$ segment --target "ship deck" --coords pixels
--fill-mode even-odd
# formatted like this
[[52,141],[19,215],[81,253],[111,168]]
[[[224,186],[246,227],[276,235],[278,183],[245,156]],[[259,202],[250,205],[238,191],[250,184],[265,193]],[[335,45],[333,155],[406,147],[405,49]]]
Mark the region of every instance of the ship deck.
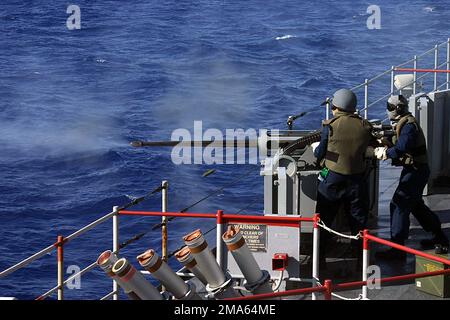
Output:
[[[382,238],[386,239],[390,239],[390,221],[389,204],[392,196],[397,186],[401,168],[391,166],[388,161],[380,164],[379,209],[377,223],[370,227],[370,232]],[[415,280],[410,280],[388,284],[383,284],[380,289],[368,290],[368,298],[374,300],[443,300],[442,298],[418,291],[415,286]],[[346,282],[354,280],[357,281],[361,279],[361,271],[353,271],[356,266],[355,259],[335,258],[327,259],[327,270],[321,272],[321,279],[329,278],[336,282]],[[434,194],[430,195],[424,197],[425,202],[439,217],[442,223],[442,227],[447,236],[450,236],[450,191],[448,186],[444,186]],[[371,249],[370,264],[374,264],[379,266],[381,270],[381,276],[385,277],[415,273],[415,256],[409,254],[406,262],[395,262],[377,261],[373,254],[378,250],[384,250],[387,248],[372,242]],[[420,244],[420,240],[430,237],[430,234],[424,231],[412,215],[411,216],[410,236],[405,245],[415,249],[422,250]],[[350,298],[356,298],[362,290],[353,290],[338,293],[340,295]],[[341,251],[337,245],[337,252]]]
[[[356,258],[349,257],[349,239],[335,239],[331,252],[327,252],[327,267],[320,270],[320,280],[330,279],[335,283],[341,283],[361,280],[361,268],[356,266]],[[392,196],[397,186],[401,168],[391,166],[388,160],[387,162],[380,163],[379,196],[379,211],[378,216],[369,228],[370,233],[385,239],[390,239],[390,221],[389,204]],[[368,290],[368,298],[372,300],[443,300],[445,299],[416,290],[414,279],[400,282],[382,284],[380,289]],[[395,262],[377,261],[374,256],[375,252],[379,250],[386,250],[387,248],[376,243],[371,243],[371,255],[369,265],[376,265],[380,267],[382,278],[393,276],[411,274],[415,274],[415,256],[408,255],[406,262]],[[450,188],[443,188],[437,193],[424,197],[426,204],[440,217],[444,231],[450,238]],[[431,236],[423,230],[411,214],[410,237],[405,245],[421,251],[420,241]],[[348,299],[358,299],[362,289],[337,292],[337,294]],[[311,260],[306,258],[301,268],[301,274],[303,278],[311,277]],[[285,300],[311,300],[310,295],[284,297]],[[192,279],[196,285],[199,292],[206,293],[204,286],[196,279]],[[293,288],[311,286],[307,283],[295,283]]]

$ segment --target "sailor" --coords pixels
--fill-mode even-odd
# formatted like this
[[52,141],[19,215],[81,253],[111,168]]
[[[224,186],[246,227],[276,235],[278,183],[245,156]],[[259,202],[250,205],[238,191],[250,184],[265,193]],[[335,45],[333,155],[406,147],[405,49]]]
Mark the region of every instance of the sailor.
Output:
[[[341,89],[336,91],[332,99],[332,108],[333,118],[323,122],[323,129],[320,142],[312,144],[314,154],[323,168],[319,176],[319,181],[316,211],[320,214],[320,218],[327,226],[331,226],[341,206],[344,205],[345,210],[350,212],[349,223],[352,234],[357,234],[366,227],[369,209],[369,200],[367,186],[365,182],[366,164],[365,158],[368,147],[375,140],[372,135],[372,127],[370,123],[356,114],[357,97],[351,90]],[[325,263],[325,249],[330,236],[327,231],[321,234],[321,261]],[[354,250],[358,249],[361,241],[352,243]]]
[[[393,95],[387,101],[387,112],[395,131],[391,146],[379,147],[375,149],[375,156],[381,160],[392,159],[392,165],[403,167],[398,186],[390,203],[391,227],[391,241],[403,245],[408,237],[410,222],[409,216],[411,212],[426,232],[432,232],[433,236],[431,239],[421,240],[421,246],[429,248],[435,246],[436,253],[447,253],[449,242],[441,227],[441,223],[437,215],[426,206],[422,198],[424,188],[427,183],[430,173],[427,156],[426,141],[422,130],[417,121],[408,110],[408,102],[403,95]],[[383,259],[398,259],[403,260],[407,257],[405,252],[394,249],[376,253],[376,257]]]

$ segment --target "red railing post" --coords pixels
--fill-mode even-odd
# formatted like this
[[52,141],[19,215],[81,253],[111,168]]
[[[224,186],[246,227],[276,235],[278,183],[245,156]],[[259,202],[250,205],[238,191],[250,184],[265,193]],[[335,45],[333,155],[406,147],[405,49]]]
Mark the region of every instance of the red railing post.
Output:
[[[314,214],[313,217],[313,242],[312,265],[312,269],[313,287],[316,287],[319,280],[319,256],[320,252],[319,249],[320,235],[320,231],[318,223],[320,219],[319,218],[319,214]],[[317,296],[315,292],[313,292],[312,295],[312,300],[316,300]],[[301,229],[300,227],[300,231],[301,233]]]
[[219,266],[223,269],[225,268],[224,263],[224,255],[222,239],[222,235],[224,232],[224,227],[223,210],[217,210],[216,219],[217,226],[216,231],[216,260]]
[[63,236],[59,235],[57,238],[56,246],[57,248],[57,274],[58,296],[58,300],[63,300],[64,296],[64,250],[63,246],[65,241]]
[[330,280],[325,280],[324,282],[324,286],[326,290],[324,292],[324,299],[327,300],[331,300],[332,298],[332,281]]
[[[362,273],[362,281],[366,282],[367,284],[367,271],[369,264],[369,240],[367,236],[369,232],[366,228],[363,232],[363,249],[362,256],[363,254]],[[363,285],[365,286],[362,286],[362,297],[363,299],[367,299],[368,292],[367,289],[367,285]]]
[[[119,207],[117,206],[113,206],[113,212],[116,212],[115,213],[112,218],[112,251],[117,255],[119,255],[120,246],[119,237]],[[119,286],[117,282],[113,279],[112,282],[112,289],[114,293],[113,294],[112,299],[114,300],[118,300],[119,298]]]

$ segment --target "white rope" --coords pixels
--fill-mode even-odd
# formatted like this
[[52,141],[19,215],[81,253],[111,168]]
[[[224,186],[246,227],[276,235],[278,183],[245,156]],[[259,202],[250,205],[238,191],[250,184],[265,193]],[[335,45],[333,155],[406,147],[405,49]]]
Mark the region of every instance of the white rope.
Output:
[[313,277],[312,280],[312,282],[316,284],[317,286],[321,286],[321,283],[319,278]]
[[[335,293],[331,293],[332,296],[342,300],[364,300],[362,296],[362,294],[359,294],[357,298],[350,298],[339,295]],[[317,286],[319,287],[323,287],[323,286],[318,280],[317,282]]]
[[338,295],[339,294],[332,293],[332,297],[333,296],[339,299],[344,300],[363,300],[362,298],[362,294],[359,294],[357,298],[350,298]]
[[252,292],[250,291],[246,288],[242,286],[234,286],[233,289],[242,291],[250,293]]
[[356,240],[358,240],[362,237],[361,236],[358,232],[358,234],[353,236],[354,235],[348,235],[340,233],[326,226],[323,222],[324,221],[319,220],[318,225],[322,228],[328,231],[329,232],[344,238]]
[[272,285],[272,290],[275,292],[277,292],[279,289],[283,280],[284,273],[284,269],[280,271],[280,274],[278,280],[278,284],[275,279],[275,284],[276,284],[274,288]]

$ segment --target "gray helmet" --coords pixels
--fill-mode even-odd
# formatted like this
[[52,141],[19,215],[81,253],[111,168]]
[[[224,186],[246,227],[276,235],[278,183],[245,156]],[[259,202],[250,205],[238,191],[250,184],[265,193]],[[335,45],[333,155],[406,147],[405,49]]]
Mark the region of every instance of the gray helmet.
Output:
[[346,89],[341,89],[337,91],[336,91],[333,96],[332,101],[333,106],[343,111],[348,112],[354,112],[356,111],[357,99],[356,95],[350,90]]
[[387,102],[387,112],[390,120],[396,120],[401,116],[407,113],[408,111],[408,102],[406,98],[402,95],[394,95],[390,96]]

